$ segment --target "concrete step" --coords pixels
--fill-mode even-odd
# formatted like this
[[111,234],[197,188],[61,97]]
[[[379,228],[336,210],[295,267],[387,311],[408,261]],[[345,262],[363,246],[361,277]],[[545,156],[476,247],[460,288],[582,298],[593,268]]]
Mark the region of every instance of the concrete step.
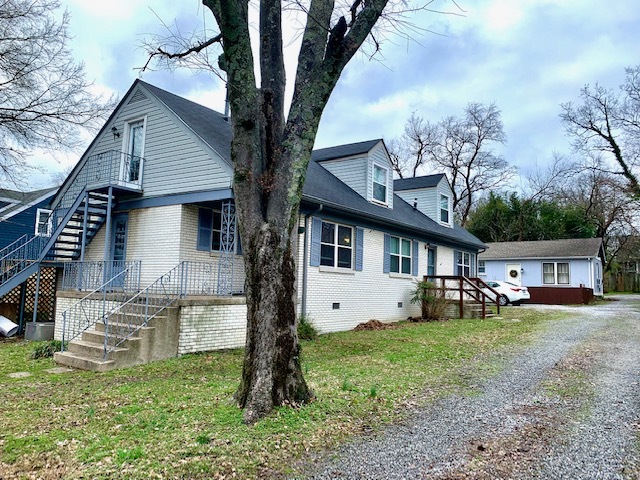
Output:
[[63,352],[54,352],[54,360],[57,364],[83,370],[101,372],[105,372],[116,368],[116,362],[113,360],[107,360],[88,357],[68,351]]
[[[68,351],[81,356],[90,358],[103,359],[104,353],[104,343],[96,343],[91,341],[76,339],[68,343]],[[129,348],[119,347],[109,347],[113,350],[108,353],[107,360],[115,360],[119,353],[127,351]]]

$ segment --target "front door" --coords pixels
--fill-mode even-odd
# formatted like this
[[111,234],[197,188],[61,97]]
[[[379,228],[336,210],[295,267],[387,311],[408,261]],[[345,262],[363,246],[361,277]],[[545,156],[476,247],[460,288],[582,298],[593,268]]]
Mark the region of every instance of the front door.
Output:
[[[126,213],[113,217],[112,230],[111,253],[111,270],[110,277],[112,278],[121,273],[125,269],[128,215]],[[123,287],[125,279],[124,275],[120,275],[114,282],[114,286]]]
[[521,264],[506,264],[505,281],[506,281],[519,286],[522,284],[521,273]]

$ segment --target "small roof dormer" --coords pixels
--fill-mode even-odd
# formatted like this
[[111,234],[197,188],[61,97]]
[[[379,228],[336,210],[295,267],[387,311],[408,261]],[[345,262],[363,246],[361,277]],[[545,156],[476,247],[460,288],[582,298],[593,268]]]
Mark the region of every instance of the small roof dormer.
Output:
[[410,178],[394,180],[394,187],[395,193],[418,210],[435,221],[444,226],[451,228],[454,226],[453,211],[453,196],[451,188],[446,175],[442,174],[436,174]]
[[393,208],[393,180],[392,167],[387,149],[382,139],[376,139],[362,142],[315,150],[312,155],[312,160],[320,164],[326,169],[369,202],[385,208]]

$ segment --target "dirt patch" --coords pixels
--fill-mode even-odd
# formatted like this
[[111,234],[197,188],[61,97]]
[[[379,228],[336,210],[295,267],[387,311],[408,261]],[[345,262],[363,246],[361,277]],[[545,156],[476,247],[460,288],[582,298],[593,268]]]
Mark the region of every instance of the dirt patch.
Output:
[[352,330],[357,331],[374,331],[396,329],[399,325],[384,323],[374,319],[367,321],[358,325]]

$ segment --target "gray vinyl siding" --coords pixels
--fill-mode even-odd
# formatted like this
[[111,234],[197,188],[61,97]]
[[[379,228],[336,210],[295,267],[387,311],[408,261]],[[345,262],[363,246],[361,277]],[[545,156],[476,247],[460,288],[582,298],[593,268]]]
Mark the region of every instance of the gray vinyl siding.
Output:
[[369,161],[367,171],[367,182],[366,189],[367,187],[366,199],[371,202],[373,198],[373,164],[378,165],[388,169],[387,184],[387,204],[388,208],[393,208],[393,171],[388,156],[382,143],[380,141],[369,153]]
[[452,208],[453,196],[447,181],[443,178],[436,187],[397,191],[396,194],[402,198],[412,206],[417,198],[417,209],[424,214],[440,224],[440,195],[443,194],[449,196],[449,224],[442,224],[446,226],[453,227],[453,213]]
[[367,198],[367,157],[355,157],[322,162],[321,165],[339,179],[364,198]]
[[437,214],[439,213],[436,202],[437,193],[435,188],[425,188],[423,189],[408,190],[396,191],[395,193],[412,206],[417,198],[417,209],[422,213],[435,221],[439,221]]
[[[126,122],[147,117],[144,141],[143,197],[149,197],[230,187],[231,181],[231,168],[187,128],[178,118],[151,95],[140,86],[131,94],[131,100],[123,106],[87,155],[92,155],[110,150],[126,151]],[[121,137],[113,139],[110,126],[115,126],[121,133]]]

